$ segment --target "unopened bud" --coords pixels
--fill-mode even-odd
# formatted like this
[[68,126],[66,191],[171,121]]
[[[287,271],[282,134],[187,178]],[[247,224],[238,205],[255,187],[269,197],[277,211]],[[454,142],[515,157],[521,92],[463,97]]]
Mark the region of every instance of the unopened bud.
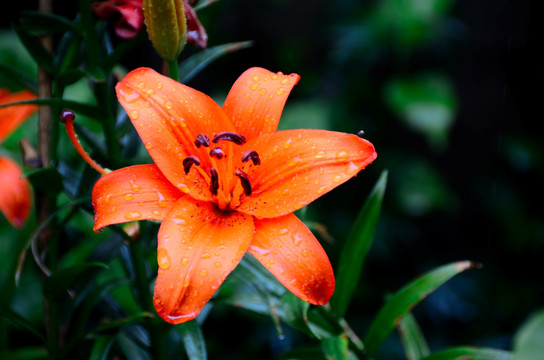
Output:
[[149,37],[157,53],[166,61],[173,61],[178,57],[185,45],[187,38],[186,18],[183,0],[143,0],[142,6],[144,14],[144,19]]

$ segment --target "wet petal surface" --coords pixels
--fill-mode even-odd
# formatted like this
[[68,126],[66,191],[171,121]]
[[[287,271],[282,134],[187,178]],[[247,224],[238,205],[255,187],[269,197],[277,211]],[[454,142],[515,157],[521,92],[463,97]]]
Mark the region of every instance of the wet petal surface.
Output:
[[169,182],[155,165],[138,165],[120,169],[112,172],[99,179],[93,188],[92,199],[96,216],[94,230],[98,230],[108,225],[139,220],[163,220],[175,203],[183,194]]
[[159,270],[155,286],[154,302],[157,313],[168,322],[176,324],[191,320],[197,316],[227,276],[239,262],[245,253],[254,235],[254,226],[252,217],[241,213],[227,213],[219,211],[211,203],[197,202],[189,197],[182,197],[176,204],[161,225],[158,236],[158,249],[157,258]]
[[2,189],[0,192],[0,211],[14,227],[21,228],[27,220],[29,214],[31,201],[30,187],[26,178],[21,178],[22,171],[18,165],[8,158],[0,157],[0,184],[2,184]]
[[307,227],[294,214],[290,214],[279,218],[255,220],[255,237],[248,250],[256,258],[290,291],[300,298],[313,304],[320,305],[327,303],[334,291],[335,283],[333,271],[327,255],[318,241]]

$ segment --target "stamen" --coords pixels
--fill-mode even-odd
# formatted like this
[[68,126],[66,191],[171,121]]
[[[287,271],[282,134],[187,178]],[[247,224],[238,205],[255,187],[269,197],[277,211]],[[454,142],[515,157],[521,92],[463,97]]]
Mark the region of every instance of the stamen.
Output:
[[252,193],[252,189],[251,184],[249,180],[248,175],[244,172],[240,170],[236,170],[235,173],[235,175],[239,177],[242,187],[244,190],[246,195],[250,195]]
[[214,158],[218,159],[222,159],[225,155],[222,149],[218,147],[214,148],[215,149],[210,150],[209,155]]
[[364,132],[365,131],[361,130],[357,132],[357,136],[361,138],[365,137],[364,136]]
[[211,177],[210,186],[210,190],[213,195],[217,195],[219,187],[219,183],[218,174],[217,170],[214,168],[210,168],[210,179]]
[[65,109],[61,111],[60,117],[60,121],[65,124],[67,133],[73,146],[83,159],[94,169],[101,174],[104,175],[112,171],[105,169],[93,160],[83,148],[75,132],[74,128],[73,123],[75,119],[75,115],[71,110]]
[[193,164],[197,166],[201,165],[200,164],[200,160],[195,156],[192,156],[192,155],[184,159],[182,163],[184,168],[185,174],[187,175],[190,170],[190,169]]
[[221,140],[225,140],[230,141],[238,145],[242,145],[246,142],[246,138],[242,135],[231,132],[222,132],[220,133],[215,135],[212,141],[214,143],[216,143]]
[[242,162],[246,162],[250,160],[252,160],[253,164],[256,165],[260,165],[260,159],[258,153],[254,150],[247,150],[242,157]]
[[210,143],[209,137],[206,135],[202,133],[200,133],[196,138],[194,142],[195,146],[198,148],[202,147],[200,146],[209,147]]

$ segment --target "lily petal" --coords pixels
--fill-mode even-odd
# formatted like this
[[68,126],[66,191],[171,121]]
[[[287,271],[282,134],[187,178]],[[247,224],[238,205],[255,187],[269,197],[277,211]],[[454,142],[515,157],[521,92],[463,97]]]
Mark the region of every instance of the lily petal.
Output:
[[[37,109],[37,105],[26,104],[24,105],[17,105],[4,107],[0,107],[0,142],[4,140],[9,135]],[[27,90],[14,93],[10,93],[8,90],[0,89],[0,105],[32,99],[36,98],[36,95]]]
[[354,176],[374,160],[377,156],[373,144],[355,135],[323,130],[287,130],[260,136],[245,144],[244,148],[254,150],[259,154],[261,164],[250,168],[247,172],[252,189],[251,196],[242,196],[241,201],[236,210],[259,217],[270,218],[285,215],[301,208]]
[[158,275],[155,285],[154,303],[157,312],[165,321],[176,324],[188,321],[196,317],[227,276],[239,262],[245,253],[254,235],[254,226],[252,217],[238,212],[228,213],[220,212],[212,204],[194,201],[191,197],[182,197],[176,204],[161,225],[158,236],[158,252],[157,257],[159,268]]
[[155,165],[137,165],[123,168],[109,173],[98,180],[93,189],[92,200],[96,216],[94,230],[96,231],[108,225],[139,220],[163,220],[178,199],[182,196],[181,192],[172,185]]
[[262,68],[253,67],[247,70],[239,77],[232,87],[223,105],[223,110],[231,120],[239,134],[244,135],[246,139],[250,139],[262,134],[276,131],[284,106],[288,96],[292,89],[298,82],[300,77],[296,74],[285,75],[281,73],[274,73]]
[[[194,143],[197,136],[202,133],[211,138],[216,134],[225,131],[234,131],[233,127],[229,120],[218,105],[208,96],[198,91],[181,84],[148,68],[139,68],[131,72],[116,86],[117,94],[119,101],[126,111],[149,153],[158,167],[174,186],[198,200],[209,201],[213,197],[208,189],[209,184],[202,176],[200,172],[192,171],[186,176],[183,166],[179,166],[185,158],[191,155],[196,156],[202,161],[209,161],[206,147],[197,148]],[[208,163],[202,165],[210,167]]]
[[321,305],[327,303],[334,292],[335,280],[331,264],[323,248],[308,228],[293,214],[289,214],[280,218],[255,220],[255,236],[248,250],[254,256],[290,291],[300,298],[312,304]]
[[27,220],[29,214],[31,201],[30,188],[27,179],[21,177],[22,172],[19,166],[14,162],[8,158],[0,157],[0,182],[3,188],[0,192],[0,210],[14,227],[21,228]]

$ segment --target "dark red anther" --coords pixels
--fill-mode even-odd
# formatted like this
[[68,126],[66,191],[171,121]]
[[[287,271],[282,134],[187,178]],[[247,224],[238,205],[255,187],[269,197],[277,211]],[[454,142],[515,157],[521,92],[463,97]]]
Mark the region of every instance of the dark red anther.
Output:
[[230,141],[238,145],[243,145],[246,141],[245,137],[242,135],[231,132],[222,132],[220,133],[215,135],[212,141],[214,143],[216,143],[221,140],[225,140]]
[[219,187],[219,182],[218,173],[216,169],[214,168],[210,168],[210,175],[211,181],[210,186],[210,190],[213,195],[217,195]]
[[201,165],[200,164],[200,160],[195,156],[193,156],[191,155],[184,159],[182,163],[183,163],[184,170],[186,175],[187,175],[190,170],[190,169],[193,164],[197,166]]
[[210,143],[209,137],[206,135],[202,133],[200,133],[196,138],[194,142],[195,146],[198,148],[202,147],[200,146],[209,147]]
[[71,110],[65,109],[63,111],[62,109],[60,116],[60,120],[62,123],[66,123],[68,121],[74,121],[75,119],[75,115]]
[[252,189],[251,184],[249,180],[248,175],[244,172],[240,170],[236,170],[235,173],[235,175],[239,177],[240,179],[241,184],[244,190],[246,195],[250,195],[252,193]]
[[364,132],[365,131],[361,130],[357,132],[357,136],[361,138],[365,137],[364,136]]
[[258,153],[254,150],[249,150],[245,152],[242,157],[242,162],[246,162],[250,160],[252,160],[253,164],[256,165],[260,165],[260,159]]
[[213,148],[215,149],[210,150],[209,155],[214,158],[219,159],[223,158],[225,155],[221,148],[217,147]]

